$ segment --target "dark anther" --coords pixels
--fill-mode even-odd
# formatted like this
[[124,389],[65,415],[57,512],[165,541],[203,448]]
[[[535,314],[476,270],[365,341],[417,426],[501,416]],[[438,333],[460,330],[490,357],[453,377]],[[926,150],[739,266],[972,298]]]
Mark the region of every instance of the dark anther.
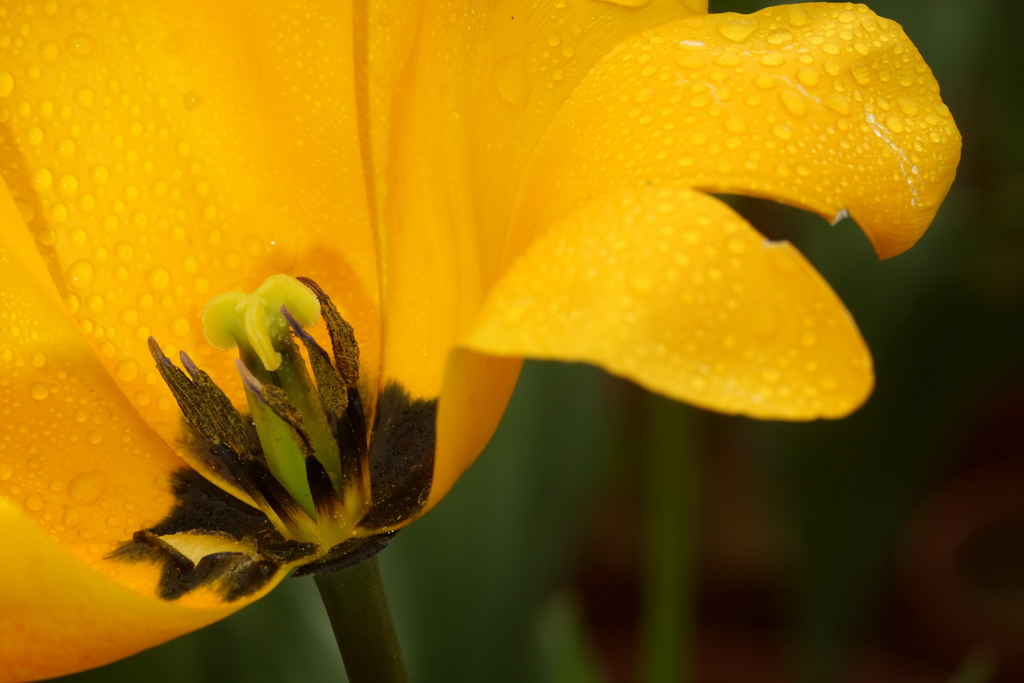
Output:
[[336,366],[346,385],[354,385],[359,378],[359,352],[353,328],[348,322],[344,320],[331,300],[314,280],[304,277],[296,278],[314,292],[321,306],[321,315],[327,327],[332,343],[332,348]]
[[281,311],[291,327],[294,334],[301,340],[307,351],[321,402],[330,419],[344,414],[348,401],[348,393],[345,381],[335,367],[327,353],[302,327],[291,315],[286,308],[282,307]]

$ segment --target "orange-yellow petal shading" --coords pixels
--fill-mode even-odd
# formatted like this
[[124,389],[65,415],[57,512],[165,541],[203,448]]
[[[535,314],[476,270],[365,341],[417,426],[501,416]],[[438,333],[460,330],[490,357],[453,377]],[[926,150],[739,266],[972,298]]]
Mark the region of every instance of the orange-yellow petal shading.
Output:
[[351,3],[329,0],[224,2],[141,0],[128,3],[81,2],[49,12],[50,3],[6,3],[0,16],[0,34],[18,38],[0,46],[0,63],[14,83],[0,102],[0,172],[15,196],[66,306],[105,367],[137,410],[171,443],[177,438],[179,411],[155,371],[145,340],[152,334],[171,355],[183,348],[238,398],[236,375],[229,354],[215,353],[204,341],[199,322],[206,301],[223,290],[251,290],[275,271],[312,277],[328,290],[360,336],[367,379],[375,376],[379,339],[376,250],[366,207],[355,103]]
[[840,301],[808,262],[787,243],[768,242],[728,207],[712,197],[686,189],[627,189],[598,198],[542,236],[510,269],[488,297],[475,328],[463,341],[466,347],[485,353],[590,362],[672,398],[728,413],[797,420],[846,415],[864,401],[872,386],[871,360],[859,332]]
[[166,477],[182,463],[136,413],[83,338],[74,320],[66,313],[13,202],[0,179],[0,415],[5,425],[0,446],[0,495],[19,504],[42,529],[65,544],[71,552],[87,563],[110,565],[101,559],[116,543],[130,538],[133,532],[160,519],[169,510],[172,502]]
[[[769,8],[750,15],[720,14],[689,18],[659,27],[626,41],[588,74],[561,111],[533,165],[533,188],[521,199],[525,225],[544,225],[604,191],[635,184],[678,184],[716,192],[744,193],[778,200],[815,211],[831,220],[847,211],[865,231],[883,258],[909,248],[926,229],[953,179],[961,140],[927,65],[897,23],[877,17],[862,5],[810,3]],[[510,245],[510,256],[517,254],[532,235],[528,230]]]
[[382,315],[385,319],[382,382],[397,380],[416,397],[438,397],[444,382],[446,356],[457,336],[467,329],[484,292],[499,275],[502,251],[518,183],[531,152],[556,112],[591,66],[627,35],[707,9],[702,1],[652,0],[639,9],[612,2],[538,3],[528,0],[481,3],[470,11],[461,0],[441,0],[432,2],[370,3],[363,41],[371,52],[366,65],[367,97],[365,106],[376,199],[382,228]]
[[196,629],[224,617],[242,605],[197,609],[143,595],[87,567],[69,553],[64,545],[49,537],[13,503],[0,496],[0,544],[6,550],[0,568],[0,683],[47,678],[102,665]]

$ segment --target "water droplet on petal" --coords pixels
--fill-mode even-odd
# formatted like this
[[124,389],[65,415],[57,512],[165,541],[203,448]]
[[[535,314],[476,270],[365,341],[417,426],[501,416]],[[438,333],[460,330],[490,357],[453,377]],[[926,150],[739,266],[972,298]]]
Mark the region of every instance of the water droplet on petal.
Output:
[[31,182],[33,188],[39,191],[43,191],[48,189],[51,187],[53,180],[53,176],[51,171],[45,168],[41,168],[32,173]]
[[170,282],[170,273],[165,269],[160,267],[150,270],[147,274],[147,282],[153,289],[160,290],[166,289]]
[[0,71],[0,97],[5,97],[11,94],[15,85],[14,77],[7,71]]
[[830,93],[823,98],[823,103],[829,108],[843,116],[848,116],[851,112],[851,103],[846,97],[838,93]]
[[74,287],[82,288],[87,286],[92,282],[94,275],[94,269],[91,262],[83,260],[79,260],[73,264],[68,268],[67,275],[70,284]]
[[77,56],[85,56],[91,53],[95,44],[95,39],[90,35],[82,33],[77,33],[72,35],[67,39],[66,48],[70,54]]
[[138,364],[134,361],[129,359],[119,362],[115,371],[117,378],[123,381],[131,381],[138,375]]
[[807,106],[805,98],[798,92],[794,90],[787,89],[780,92],[780,98],[786,110],[796,117],[804,117],[807,112]]
[[748,21],[737,20],[718,25],[718,31],[725,37],[735,42],[741,42],[747,39],[757,27],[756,23],[752,21]]
[[818,84],[820,76],[819,72],[815,69],[806,66],[799,69],[797,76],[799,81],[804,85],[810,87],[816,86]]
[[88,505],[96,503],[102,495],[106,482],[106,476],[101,470],[93,470],[78,474],[68,482],[68,497],[71,502],[77,505]]
[[887,127],[890,130],[895,133],[900,133],[904,131],[904,126],[903,122],[899,117],[891,116],[886,119],[885,123]]
[[518,107],[524,104],[529,94],[529,85],[525,65],[518,56],[509,56],[498,61],[494,68],[494,80],[499,96],[508,103]]

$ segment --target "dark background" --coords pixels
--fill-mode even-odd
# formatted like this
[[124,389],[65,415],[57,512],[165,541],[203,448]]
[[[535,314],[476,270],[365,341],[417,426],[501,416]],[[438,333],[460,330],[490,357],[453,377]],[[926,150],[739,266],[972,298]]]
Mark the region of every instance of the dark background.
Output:
[[[901,22],[932,68],[965,139],[958,179],[931,230],[911,252],[880,264],[851,220],[831,228],[818,218],[767,202],[740,200],[735,206],[766,234],[793,240],[833,285],[855,316],[876,358],[877,390],[865,408],[844,421],[795,425],[722,417],[660,400],[591,368],[529,363],[496,440],[438,509],[400,535],[382,558],[409,664],[419,682],[621,681],[962,683],[1024,681],[1024,244],[1019,205],[1024,193],[1024,82],[1019,71],[1024,5],[1010,0],[873,0],[875,12]],[[128,660],[66,681],[340,681],[342,666],[311,579],[293,579],[259,603],[214,626]],[[712,0],[712,11],[753,11],[763,3]]]

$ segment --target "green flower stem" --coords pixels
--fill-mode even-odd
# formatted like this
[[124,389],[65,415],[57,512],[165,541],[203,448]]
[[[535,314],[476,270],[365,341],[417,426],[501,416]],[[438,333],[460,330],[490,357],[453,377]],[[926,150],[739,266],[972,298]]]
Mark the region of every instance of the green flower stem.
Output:
[[373,558],[331,574],[317,576],[315,580],[331,623],[350,683],[408,683],[409,679],[395,628],[393,624],[377,558]]
[[652,397],[649,405],[648,450],[645,485],[644,587],[642,629],[641,679],[647,683],[676,683],[694,680],[692,648],[694,608],[693,589],[695,578],[699,481],[699,452],[698,417],[694,410],[662,398]]

